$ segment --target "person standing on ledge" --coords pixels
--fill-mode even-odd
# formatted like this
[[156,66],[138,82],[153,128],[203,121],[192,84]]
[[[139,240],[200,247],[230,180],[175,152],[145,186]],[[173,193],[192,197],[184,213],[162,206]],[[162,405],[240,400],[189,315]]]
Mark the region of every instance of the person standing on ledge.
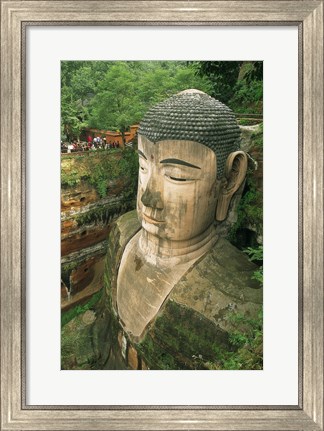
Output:
[[252,277],[255,267],[243,254],[218,234],[217,225],[226,219],[231,200],[244,181],[247,168],[247,155],[239,149],[240,131],[232,111],[222,103],[198,90],[190,89],[177,94],[150,109],[141,123],[138,132],[139,173],[137,203],[137,210],[123,215],[117,220],[109,238],[106,268],[106,306],[101,314],[102,326],[105,320],[110,322],[110,329],[104,331],[107,343],[104,349],[108,358],[105,367],[116,368],[116,360],[120,368],[143,369],[187,369],[208,368],[209,363],[217,363],[219,352],[223,349],[230,349],[229,334],[231,327],[229,316],[233,311],[254,317],[262,305],[262,291],[259,285]]

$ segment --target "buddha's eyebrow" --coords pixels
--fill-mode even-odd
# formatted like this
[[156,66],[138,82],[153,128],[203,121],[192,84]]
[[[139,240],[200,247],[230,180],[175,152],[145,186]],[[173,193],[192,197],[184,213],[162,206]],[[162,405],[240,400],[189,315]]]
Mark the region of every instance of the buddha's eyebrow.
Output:
[[197,169],[201,169],[201,168],[185,161],[178,159],[174,159],[170,158],[172,159],[165,159],[161,161],[160,162],[160,163],[171,164],[177,164],[186,166],[191,167]]
[[144,153],[140,150],[137,150],[138,154],[142,156],[143,158],[147,160],[147,158]]

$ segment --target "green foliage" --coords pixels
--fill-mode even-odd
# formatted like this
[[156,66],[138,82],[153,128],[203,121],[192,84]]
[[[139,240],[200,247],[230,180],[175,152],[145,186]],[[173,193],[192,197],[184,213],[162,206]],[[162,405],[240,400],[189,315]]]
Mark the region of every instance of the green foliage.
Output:
[[68,61],[61,61],[61,135],[70,141],[74,139],[78,139],[80,135],[81,129],[88,126],[89,122],[90,114],[89,110],[90,106],[89,104],[94,95],[97,91],[98,84],[103,73],[107,70],[108,66],[107,62]]
[[78,184],[80,183],[81,179],[78,171],[74,169],[68,170],[63,170],[62,168],[61,173],[61,184],[64,188],[64,186],[70,187],[74,187]]
[[249,187],[242,199],[239,211],[241,210],[242,218],[241,223],[244,220],[246,226],[251,225],[258,225],[262,223],[263,214],[262,201],[262,193],[256,189],[254,181],[253,181],[250,176],[247,180],[247,186]]
[[193,64],[196,70],[196,73],[201,76],[207,77],[210,82],[212,88],[211,93],[212,96],[227,104],[231,99],[234,95],[234,91],[235,85],[237,81],[240,69],[240,62],[236,61],[203,61],[199,62],[194,62]]
[[62,74],[61,85],[62,90],[61,105],[61,124],[62,134],[71,139],[79,136],[81,128],[88,127],[110,130],[119,130],[123,137],[129,126],[138,122],[152,105],[179,91],[189,88],[197,88],[203,91],[211,92],[211,85],[206,77],[197,76],[193,67],[186,62],[176,61],[118,61],[104,62],[92,61],[68,62],[64,61],[61,67]]
[[138,159],[137,154],[132,150],[127,149],[123,150],[115,150],[120,153],[120,157],[114,159],[106,157],[103,157],[100,163],[93,160],[89,172],[88,181],[95,187],[98,193],[101,198],[107,196],[109,182],[120,178],[127,179],[128,185],[125,189],[124,197],[128,199],[136,195],[136,191],[135,184],[137,184],[138,168]]
[[75,217],[75,221],[77,222],[78,226],[83,226],[81,225],[89,224],[100,221],[105,223],[108,221],[109,217],[115,214],[120,212],[120,205],[116,204],[118,205],[113,206],[109,204],[109,206],[104,205],[102,206],[96,207],[90,210],[80,214]]
[[215,369],[219,370],[262,369],[263,363],[263,322],[262,309],[253,317],[230,310],[224,317],[229,329],[227,338],[222,341],[218,338],[215,342],[215,326],[205,319],[199,318],[184,308],[169,303],[164,314],[157,319],[154,328],[137,347],[151,369]]
[[90,119],[90,126],[102,129],[118,129],[123,135],[131,124],[138,122],[141,116],[141,105],[137,102],[136,76],[128,66],[126,62],[116,62],[110,66],[106,73],[102,77],[98,85],[98,91],[91,102],[92,111]]
[[[152,330],[137,347],[142,354],[150,369],[202,369],[207,367],[201,362],[199,355],[203,354],[205,361],[214,359],[218,354],[219,350],[223,348],[226,350],[227,342],[226,335],[220,331],[215,334],[215,325],[209,320],[194,311],[173,302],[169,301],[162,315],[158,317]],[[217,337],[217,345],[213,341]]]
[[263,62],[242,62],[238,79],[235,85],[233,96],[229,102],[229,106],[236,112],[249,113],[262,113],[263,107],[262,108],[263,100]]
[[[263,260],[263,246],[259,245],[257,248],[249,247],[243,251],[248,254],[250,262],[251,261],[259,263],[264,261]],[[258,270],[255,271],[252,278],[258,281],[262,284],[263,284],[263,266],[261,265]]]
[[87,181],[95,188],[101,198],[107,197],[110,182],[115,182],[121,179],[124,183],[123,198],[125,203],[135,198],[137,189],[138,167],[138,158],[137,154],[134,150],[126,148],[125,150],[118,149],[107,151],[88,153],[83,157],[79,158],[72,156],[71,161],[73,162],[72,167],[70,164],[66,165],[62,164],[61,173],[61,183],[62,187],[74,187],[82,181]]
[[130,125],[137,123],[151,106],[177,92],[190,88],[197,88],[208,93],[230,106],[234,111],[239,112],[251,113],[262,112],[262,70],[263,66],[262,62],[214,61],[191,62],[175,61],[62,61],[61,66],[61,133],[71,140],[79,137],[81,129],[85,127],[91,127],[99,129],[118,130],[122,133],[123,138]]
[[252,124],[253,122],[253,120],[247,119],[238,119],[238,124],[244,126],[248,126]]
[[250,227],[254,227],[257,232],[261,232],[263,224],[263,197],[261,191],[257,190],[255,181],[253,177],[253,171],[249,170],[247,176],[245,190],[237,208],[237,220],[231,228],[228,234],[228,240],[234,244],[234,245],[239,246],[237,242],[237,234],[240,229],[246,229]]
[[257,248],[249,247],[243,251],[248,254],[250,262],[251,261],[262,261],[263,259],[263,246],[259,245]]
[[251,137],[252,143],[253,146],[262,148],[263,146],[263,124],[262,122],[259,126],[257,131],[253,132]]
[[87,113],[86,108],[82,106],[80,100],[73,100],[70,94],[70,90],[64,87],[62,90],[61,111],[61,136],[65,135],[67,140],[70,141],[76,138],[78,139],[81,131],[87,124],[85,120]]
[[88,310],[93,309],[95,305],[100,299],[102,295],[103,291],[103,289],[102,289],[96,293],[92,296],[90,300],[83,305],[76,305],[78,306],[72,308],[65,312],[61,312],[61,328],[74,318]]
[[263,314],[261,309],[256,318],[249,318],[242,314],[235,314],[229,315],[228,320],[232,324],[233,328],[230,333],[229,339],[231,344],[237,348],[237,350],[233,352],[227,352],[222,359],[222,369],[263,369]]
[[263,86],[263,63],[257,61],[253,62],[231,61],[206,61],[204,62],[193,62],[196,72],[201,76],[206,77],[209,81],[212,88],[211,95],[229,106],[234,112],[255,113],[262,112]]
[[[237,220],[231,228],[228,234],[228,240],[238,247],[241,248],[255,244],[241,244],[238,234],[240,230],[253,228],[258,234],[262,235],[263,221],[263,197],[262,192],[257,185],[257,173],[254,166],[250,166],[247,172],[246,181],[243,193],[237,209]],[[263,124],[261,124],[256,132],[253,133],[251,137],[251,147],[258,150],[258,152],[262,152],[263,142]]]
[[74,261],[67,263],[63,264],[61,268],[62,268],[62,271],[66,272],[70,272],[74,269],[78,267],[79,263],[75,261]]
[[113,174],[112,173],[109,168],[111,167],[111,163],[103,163],[101,164],[95,164],[92,171],[90,176],[89,177],[89,181],[91,185],[95,186],[96,189],[101,199],[107,195],[108,182],[109,178],[109,174]]
[[123,157],[120,162],[120,168],[123,176],[128,178],[128,186],[124,189],[123,194],[123,200],[125,204],[136,198],[137,192],[139,167],[138,156],[136,152],[130,149],[126,149],[123,153]]
[[153,338],[146,336],[145,341],[137,345],[138,349],[143,355],[146,360],[149,359],[151,369],[175,370],[180,368],[179,367],[172,354],[156,345]]
[[255,113],[262,112],[263,83],[262,81],[253,81],[249,83],[245,79],[238,81],[235,87],[235,93],[232,98],[229,104],[232,109],[236,112],[241,113]]

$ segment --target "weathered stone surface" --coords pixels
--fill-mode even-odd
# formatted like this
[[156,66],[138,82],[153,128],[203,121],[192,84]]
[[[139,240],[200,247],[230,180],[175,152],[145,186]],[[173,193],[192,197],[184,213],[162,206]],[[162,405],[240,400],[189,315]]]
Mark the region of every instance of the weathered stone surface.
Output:
[[[101,369],[120,370],[127,369],[126,362],[126,356],[122,357],[122,351],[126,351],[126,340],[121,332],[118,339],[118,333],[120,330],[118,323],[111,309],[111,306],[106,295],[103,295],[100,301],[95,305],[91,311],[91,319],[84,317],[85,313],[77,316],[62,328],[61,344],[62,360],[62,369]],[[93,312],[96,316],[93,322]]]
[[137,351],[133,348],[135,347],[130,346],[128,349],[127,357],[128,361],[128,365],[131,369],[136,370],[138,369],[139,362],[138,360],[138,356]]
[[123,215],[114,223],[112,230],[109,236],[106,258],[105,275],[105,285],[108,289],[107,294],[111,297],[114,304],[117,302],[117,274],[114,268],[118,267],[122,256],[122,254],[126,245],[131,238],[140,228],[140,224],[138,220],[136,211],[134,210]]
[[63,269],[66,265],[74,267],[71,270],[78,265],[82,264],[85,260],[95,256],[101,256],[105,255],[107,247],[108,241],[106,240],[87,248],[82,249],[65,256],[62,256],[61,261]]
[[[247,130],[243,136],[243,142],[242,144],[249,153],[250,157],[250,168],[248,171],[246,188],[240,205],[239,224],[240,231],[237,236],[236,241],[244,246],[245,237],[250,243],[247,245],[254,245],[255,240],[259,244],[263,244],[263,220],[262,216],[263,198],[263,131],[262,124],[258,126],[250,127],[244,127],[244,129],[253,129],[251,130]],[[254,239],[249,240],[249,237]]]
[[78,228],[78,224],[77,224],[76,220],[70,219],[69,220],[65,220],[61,222],[61,235],[65,236],[70,232]]
[[143,359],[141,362],[141,369],[144,370],[148,370],[149,369]]
[[94,187],[89,186],[85,181],[81,181],[77,186],[68,188],[62,189],[61,196],[61,211],[64,212],[74,210],[78,208],[83,207],[89,204],[97,201],[100,199],[98,194]]
[[62,279],[61,281],[61,298],[67,298],[68,296],[68,291],[67,287],[63,281]]
[[257,189],[262,192],[263,188],[263,146],[256,143],[256,137],[260,137],[262,140],[262,129],[261,125],[257,125],[253,126],[240,126],[242,134],[242,139],[241,146],[244,151],[248,152],[256,164],[255,165],[253,171],[253,177],[256,181]]
[[[77,304],[82,303],[101,287],[93,283],[95,262],[105,254],[107,245],[107,238],[111,223],[123,213],[135,206],[134,198],[130,192],[129,185],[133,172],[125,172],[129,158],[129,152],[115,152],[107,152],[89,153],[74,155],[62,155],[61,162],[61,262],[62,277],[69,291],[69,299],[66,291],[62,291],[62,307],[65,309]],[[112,168],[104,179],[100,178],[100,170],[107,166]],[[99,194],[100,186],[102,192],[106,184],[106,194]]]
[[72,271],[70,277],[70,290],[71,294],[75,294],[79,292],[85,288],[85,287],[91,283],[94,277],[94,267],[93,269],[94,264],[93,262],[95,258],[93,257],[87,261],[82,264]]
[[252,126],[238,126],[240,127],[241,135],[241,146],[240,144],[241,149],[245,151],[245,152],[249,152],[251,149],[253,145],[253,135],[260,130],[260,125],[254,125]]
[[[221,238],[212,251],[206,254],[193,269],[186,274],[173,289],[169,298],[149,327],[143,340],[139,343],[130,340],[126,334],[128,352],[136,349],[138,357],[137,367],[153,369],[200,369],[209,368],[211,363],[215,367],[225,351],[230,351],[235,348],[229,341],[229,334],[233,328],[232,317],[244,315],[247,320],[255,318],[262,306],[262,291],[256,281],[250,278],[256,268],[245,256],[225,240]],[[110,334],[112,357],[117,357],[122,337],[116,314],[111,305],[116,303],[116,269],[126,243],[139,227],[135,210],[122,216],[114,225],[109,238],[108,253],[106,263],[105,283],[107,295],[103,301],[101,311],[109,323],[105,332]],[[127,366],[119,363],[121,369]],[[100,351],[100,341],[96,342]],[[105,326],[104,320],[100,323]]]
[[94,311],[88,310],[82,315],[82,321],[85,325],[89,325],[93,323],[95,320],[96,319]]
[[61,307],[62,311],[66,311],[78,304],[82,304],[86,302],[97,292],[103,287],[104,267],[104,256],[99,257],[92,257],[72,271],[70,279],[70,294],[61,297]]
[[73,233],[73,235],[69,234],[69,235],[65,237],[62,234],[61,243],[61,255],[64,256],[76,251],[86,248],[105,240],[108,234],[109,230],[109,226],[104,224],[99,224],[91,226],[83,226]]
[[122,350],[123,346],[123,333],[124,332],[120,331],[118,333],[118,342],[120,350]]
[[63,327],[61,335],[61,368],[70,370],[77,369],[92,369],[97,360],[97,353],[91,348],[93,333],[93,321],[90,321],[83,316],[85,315],[79,315]]

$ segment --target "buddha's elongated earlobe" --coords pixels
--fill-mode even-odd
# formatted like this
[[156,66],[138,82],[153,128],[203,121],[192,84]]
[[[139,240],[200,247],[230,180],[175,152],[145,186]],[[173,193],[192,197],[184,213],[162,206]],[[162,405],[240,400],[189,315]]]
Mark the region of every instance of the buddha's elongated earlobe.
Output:
[[235,192],[238,190],[245,178],[247,169],[247,156],[245,152],[241,151],[236,151],[229,155],[226,162],[224,176],[224,180],[221,187],[216,210],[216,221],[222,221],[226,218],[230,202]]

